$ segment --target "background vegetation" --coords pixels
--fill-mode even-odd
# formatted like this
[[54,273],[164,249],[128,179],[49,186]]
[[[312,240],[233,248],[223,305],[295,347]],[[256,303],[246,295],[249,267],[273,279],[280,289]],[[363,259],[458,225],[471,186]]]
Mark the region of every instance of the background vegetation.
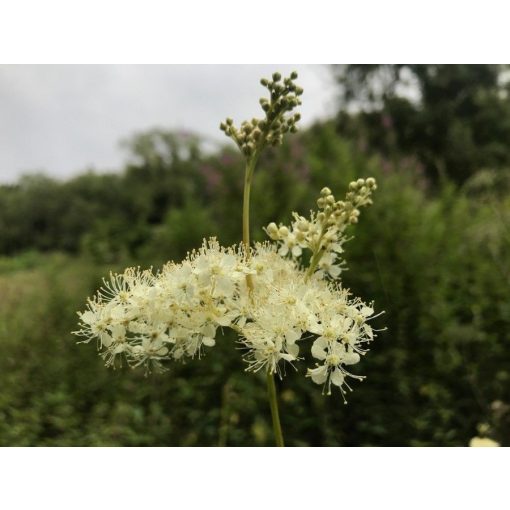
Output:
[[[347,247],[349,269],[343,283],[385,313],[376,324],[386,327],[359,368],[368,377],[343,405],[340,395],[322,396],[319,387],[293,372],[279,384],[283,427],[288,445],[466,445],[480,431],[505,444],[510,444],[510,145],[510,104],[504,79],[506,68],[495,66],[398,66],[335,67],[341,97],[338,116],[287,139],[283,148],[265,154],[255,178],[252,207],[254,238],[263,239],[262,227],[272,220],[287,220],[292,210],[309,211],[320,188],[327,184],[339,196],[352,178],[375,176],[379,183],[374,206],[364,213]],[[131,141],[132,162],[117,174],[84,174],[63,183],[38,174],[24,177],[16,185],[0,186],[0,445],[268,445],[273,443],[263,377],[246,373],[232,337],[225,335],[205,360],[173,365],[169,373],[144,377],[143,371],[106,370],[92,345],[75,345],[76,313],[108,272],[131,264],[158,267],[168,259],[179,258],[208,235],[217,235],[223,244],[239,241],[242,176],[241,160],[227,147],[212,154],[201,153],[199,140],[161,130],[135,136]]]

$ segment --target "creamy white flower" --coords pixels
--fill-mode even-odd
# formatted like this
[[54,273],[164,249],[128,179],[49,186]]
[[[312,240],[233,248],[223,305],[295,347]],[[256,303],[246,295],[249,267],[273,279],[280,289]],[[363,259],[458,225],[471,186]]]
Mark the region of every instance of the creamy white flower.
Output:
[[500,445],[499,443],[489,438],[473,437],[470,441],[469,446],[472,447],[499,447]]
[[[348,388],[347,378],[363,379],[344,368],[359,362],[374,334],[367,321],[373,316],[373,308],[356,299],[350,299],[349,292],[336,284],[321,278],[327,270],[332,277],[336,275],[336,253],[327,252],[318,272],[311,278],[295,259],[282,256],[282,247],[272,243],[257,244],[248,254],[243,246],[222,249],[215,239],[210,239],[180,263],[168,263],[156,276],[150,271],[130,269],[119,275],[113,275],[79,316],[81,329],[75,333],[88,342],[95,338],[107,366],[121,365],[124,359],[133,367],[144,365],[148,371],[171,359],[201,358],[207,349],[215,346],[218,329],[230,327],[235,330],[244,349],[249,371],[263,370],[283,376],[286,363],[294,364],[299,360],[300,350],[307,346],[319,364],[307,371],[314,383],[323,384],[329,394],[333,385],[339,387],[343,396]],[[280,227],[278,235],[287,237],[285,246],[296,255],[305,231],[313,240],[319,236],[316,223],[295,215],[295,234]]]

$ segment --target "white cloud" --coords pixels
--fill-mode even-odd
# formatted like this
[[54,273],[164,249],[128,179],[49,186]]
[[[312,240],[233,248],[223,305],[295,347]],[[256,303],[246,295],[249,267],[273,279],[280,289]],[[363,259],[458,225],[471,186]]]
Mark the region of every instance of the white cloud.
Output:
[[23,173],[40,170],[54,176],[67,177],[91,167],[102,170],[112,170],[120,167],[125,158],[118,142],[134,132],[156,127],[191,130],[220,141],[225,140],[217,126],[227,115],[239,120],[259,114],[258,99],[264,91],[259,84],[260,77],[270,75],[272,71],[279,70],[286,74],[295,69],[301,74],[298,82],[305,90],[302,109],[303,125],[318,118],[334,114],[334,100],[335,90],[330,72],[325,66],[287,65],[265,65],[135,66],[121,65],[95,66],[5,66],[0,66],[0,182],[12,182]]

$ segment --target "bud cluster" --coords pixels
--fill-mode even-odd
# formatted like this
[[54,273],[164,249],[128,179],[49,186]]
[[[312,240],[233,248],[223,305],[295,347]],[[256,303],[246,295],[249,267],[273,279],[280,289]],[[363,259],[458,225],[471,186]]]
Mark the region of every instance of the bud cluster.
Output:
[[293,212],[294,221],[290,228],[283,225],[278,226],[273,222],[268,225],[265,230],[271,239],[280,243],[280,255],[285,256],[289,253],[295,258],[299,258],[302,254],[303,249],[308,249],[313,253],[310,263],[312,267],[311,271],[317,270],[334,278],[338,277],[344,264],[339,258],[339,254],[343,252],[342,246],[347,239],[344,234],[345,230],[348,225],[357,223],[360,213],[360,207],[372,204],[371,195],[377,186],[374,178],[353,180],[349,185],[349,189],[343,201],[337,201],[329,188],[323,188],[317,201],[319,212],[311,212],[309,220]]
[[242,153],[248,158],[260,153],[265,146],[276,146],[282,143],[284,134],[288,132],[294,133],[298,131],[297,124],[301,117],[299,113],[290,114],[302,102],[299,98],[303,93],[303,89],[294,83],[298,76],[296,72],[292,72],[289,77],[283,78],[280,73],[274,72],[271,80],[263,78],[260,83],[269,90],[269,98],[261,98],[259,102],[265,114],[265,119],[254,118],[248,121],[244,121],[239,128],[235,126],[232,119],[228,118],[220,124],[220,129],[237,144]]

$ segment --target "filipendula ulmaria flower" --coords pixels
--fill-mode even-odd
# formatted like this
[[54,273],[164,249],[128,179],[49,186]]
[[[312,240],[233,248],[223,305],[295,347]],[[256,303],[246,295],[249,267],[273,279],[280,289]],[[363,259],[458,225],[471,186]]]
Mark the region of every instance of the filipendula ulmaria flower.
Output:
[[[290,226],[271,222],[265,229],[271,241],[253,246],[245,238],[240,245],[224,248],[213,238],[204,241],[200,249],[192,251],[182,262],[169,262],[157,273],[130,268],[119,274],[113,274],[88,302],[86,310],[79,313],[80,329],[74,333],[86,343],[96,340],[98,349],[107,366],[115,367],[126,363],[132,367],[145,366],[147,373],[154,369],[164,369],[170,362],[203,357],[216,343],[222,328],[229,328],[237,332],[248,371],[263,371],[283,377],[288,365],[297,369],[307,350],[317,362],[305,374],[330,394],[332,386],[338,386],[344,399],[351,379],[363,380],[363,376],[351,372],[353,366],[360,362],[375,334],[369,322],[374,316],[373,306],[351,296],[338,279],[344,266],[343,253],[347,227],[358,222],[361,207],[371,204],[371,194],[376,188],[375,179],[352,181],[344,200],[337,201],[329,188],[323,188],[317,201],[318,209],[307,218],[295,212]],[[237,129],[230,118],[220,127],[237,144],[247,160],[250,180],[257,157],[265,146],[281,144],[284,133],[296,131],[299,114],[292,111],[299,105],[302,91],[295,83],[296,73],[284,79],[276,72],[270,80],[262,80],[270,95],[260,101],[265,117],[244,122]],[[303,264],[305,250],[309,252],[309,263]]]

